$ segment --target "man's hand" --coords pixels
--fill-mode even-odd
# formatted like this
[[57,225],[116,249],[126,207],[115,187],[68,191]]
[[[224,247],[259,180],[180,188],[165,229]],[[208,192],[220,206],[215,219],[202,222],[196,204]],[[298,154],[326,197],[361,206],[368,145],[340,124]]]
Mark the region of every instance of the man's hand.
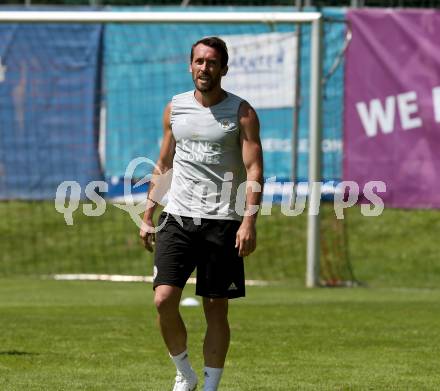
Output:
[[255,250],[256,246],[256,235],[255,222],[251,221],[244,220],[237,231],[235,248],[239,248],[239,256],[244,257],[249,255]]
[[149,252],[153,252],[153,246],[155,242],[155,226],[152,220],[153,219],[144,219],[140,231],[140,238],[142,239],[144,246]]

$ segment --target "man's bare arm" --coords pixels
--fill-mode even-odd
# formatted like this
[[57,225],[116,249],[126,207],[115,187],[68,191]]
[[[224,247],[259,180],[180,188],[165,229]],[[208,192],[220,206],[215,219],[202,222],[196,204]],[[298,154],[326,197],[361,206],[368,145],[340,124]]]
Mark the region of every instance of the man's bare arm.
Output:
[[149,251],[153,251],[152,243],[154,242],[154,230],[153,215],[157,205],[157,201],[161,199],[163,189],[158,186],[157,179],[163,177],[163,175],[172,168],[174,154],[175,152],[175,141],[172,133],[170,120],[171,106],[171,102],[164,108],[163,119],[163,138],[159,156],[155,167],[153,171],[153,175],[149,187],[146,204],[146,208],[143,219],[143,223],[140,232],[140,236],[144,243],[145,248]]
[[255,182],[259,184],[260,191],[252,191],[252,187],[247,187],[246,192],[246,203],[245,214],[241,225],[237,233],[236,245],[239,249],[239,256],[247,256],[255,250],[256,246],[256,232],[255,225],[257,217],[256,207],[259,207],[261,202],[263,185],[263,158],[262,149],[259,132],[260,128],[258,117],[254,109],[247,102],[243,102],[240,107],[239,113],[242,156],[247,175],[247,182]]

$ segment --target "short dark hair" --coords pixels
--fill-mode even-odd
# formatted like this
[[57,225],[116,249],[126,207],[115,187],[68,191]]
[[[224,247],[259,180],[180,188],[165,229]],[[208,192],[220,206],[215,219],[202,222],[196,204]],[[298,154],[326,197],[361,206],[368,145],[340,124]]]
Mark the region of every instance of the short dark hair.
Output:
[[221,55],[221,67],[223,68],[227,66],[229,57],[227,47],[225,42],[221,39],[217,37],[213,36],[214,37],[206,37],[199,40],[192,45],[191,50],[190,61],[192,62],[193,59],[194,49],[197,45],[202,44],[208,46],[217,50]]

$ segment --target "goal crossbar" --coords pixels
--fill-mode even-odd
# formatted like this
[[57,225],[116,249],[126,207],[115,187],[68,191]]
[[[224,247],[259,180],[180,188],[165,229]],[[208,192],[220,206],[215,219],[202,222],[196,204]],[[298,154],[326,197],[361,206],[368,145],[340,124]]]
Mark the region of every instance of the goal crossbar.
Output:
[[321,188],[313,185],[321,181],[321,143],[322,137],[321,130],[322,116],[321,112],[322,84],[321,80],[322,68],[322,24],[323,18],[321,13],[317,12],[150,12],[142,11],[138,12],[110,11],[5,11],[0,13],[0,23],[181,23],[264,23],[268,24],[281,23],[309,23],[311,27],[311,61],[310,65],[311,75],[310,87],[309,136],[309,202],[308,213],[307,248],[306,287],[313,287],[318,285],[319,267],[320,260],[319,207],[321,192]]
[[7,11],[5,12],[0,12],[0,22],[7,23],[21,22],[44,23],[144,23],[213,23],[311,23],[322,18],[321,13],[313,12],[306,13],[294,12],[180,12],[152,12],[90,11]]

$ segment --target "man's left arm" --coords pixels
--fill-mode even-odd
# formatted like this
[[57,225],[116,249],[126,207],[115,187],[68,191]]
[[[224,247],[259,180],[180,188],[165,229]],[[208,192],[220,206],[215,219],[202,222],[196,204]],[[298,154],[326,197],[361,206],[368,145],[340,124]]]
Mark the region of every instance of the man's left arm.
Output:
[[258,117],[254,109],[250,106],[248,102],[243,102],[240,107],[239,111],[240,133],[240,138],[243,160],[247,175],[246,198],[245,211],[242,223],[236,235],[236,248],[239,248],[239,256],[246,256],[252,253],[256,247],[256,221],[259,207],[261,202],[263,187],[263,162],[262,149],[259,132],[260,128]]

